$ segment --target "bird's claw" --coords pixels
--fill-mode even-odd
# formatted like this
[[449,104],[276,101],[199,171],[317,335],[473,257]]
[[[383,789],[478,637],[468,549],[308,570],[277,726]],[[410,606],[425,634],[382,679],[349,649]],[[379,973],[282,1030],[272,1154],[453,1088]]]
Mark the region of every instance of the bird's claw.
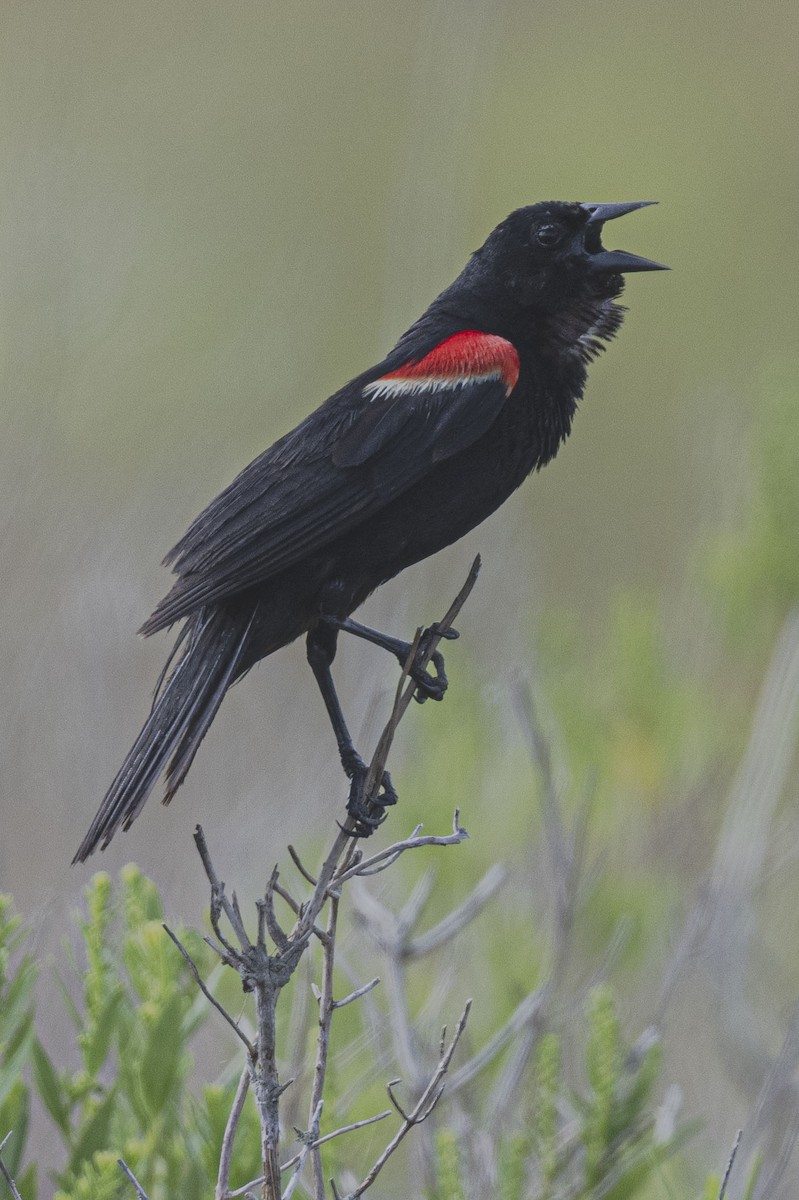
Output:
[[[409,675],[418,688],[413,697],[421,705],[428,699],[442,701],[448,685],[443,656],[440,651],[434,650],[429,659],[435,669],[433,673],[415,661],[411,666]],[[458,630],[450,628],[441,631],[436,624],[425,629],[419,641],[416,658],[423,656],[431,639],[435,636],[448,640],[456,640],[459,636]]]
[[369,768],[360,760],[350,776],[351,783],[347,807],[348,813],[355,823],[353,831],[354,836],[364,838],[370,836],[386,818],[386,809],[397,803],[398,797],[388,772],[384,771],[378,788],[375,794],[368,796],[364,794]]

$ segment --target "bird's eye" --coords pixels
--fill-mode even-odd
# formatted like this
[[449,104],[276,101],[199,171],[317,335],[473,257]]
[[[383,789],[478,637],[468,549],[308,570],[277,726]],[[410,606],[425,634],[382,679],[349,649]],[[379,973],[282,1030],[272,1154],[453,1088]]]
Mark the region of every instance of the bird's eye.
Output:
[[535,239],[539,245],[549,248],[558,244],[562,237],[563,233],[561,226],[554,224],[546,224],[539,227],[535,230]]

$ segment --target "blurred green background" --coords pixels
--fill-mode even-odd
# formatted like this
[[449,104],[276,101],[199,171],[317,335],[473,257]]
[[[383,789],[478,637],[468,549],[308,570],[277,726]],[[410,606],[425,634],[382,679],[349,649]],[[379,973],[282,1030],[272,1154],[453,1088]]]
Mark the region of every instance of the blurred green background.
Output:
[[[519,673],[533,677],[570,781],[598,778],[592,837],[605,865],[585,936],[585,969],[615,921],[627,915],[637,931],[619,971],[636,971],[627,1017],[646,1020],[697,889],[710,870],[730,786],[746,746],[756,697],[781,622],[799,600],[797,560],[797,155],[799,8],[793,3],[451,3],[69,3],[5,0],[0,8],[0,204],[2,208],[0,478],[3,577],[0,712],[0,888],[13,892],[43,953],[56,945],[87,874],[66,865],[143,716],[169,641],[139,642],[134,631],[169,584],[158,562],[194,515],[238,469],[350,376],[383,354],[508,210],[542,198],[661,201],[613,230],[622,246],[672,265],[671,275],[632,277],[624,297],[630,310],[619,339],[594,367],[573,435],[557,460],[467,541],[393,582],[363,610],[369,621],[401,632],[442,613],[478,549],[485,568],[449,653],[450,697],[409,715],[394,759],[403,805],[395,821],[442,820],[457,801],[474,841],[450,882],[456,894],[497,856],[529,882],[542,832],[530,811],[531,775],[511,696]],[[345,798],[333,746],[301,646],[274,657],[230,695],[181,794],[166,812],[156,802],[102,860],[109,870],[132,858],[160,883],[170,908],[195,924],[205,895],[189,834],[199,819],[216,851],[256,890],[285,844],[332,820]],[[767,1048],[777,1051],[798,993],[795,776],[789,775],[759,829],[765,842],[750,904],[758,952],[740,965]],[[706,1148],[726,1147],[759,1093],[763,1062],[743,1070],[716,1027],[715,998],[704,976],[681,993],[666,1062],[691,1111],[707,1117]],[[369,648],[345,644],[336,667],[345,705],[365,747],[379,726],[396,674]]]

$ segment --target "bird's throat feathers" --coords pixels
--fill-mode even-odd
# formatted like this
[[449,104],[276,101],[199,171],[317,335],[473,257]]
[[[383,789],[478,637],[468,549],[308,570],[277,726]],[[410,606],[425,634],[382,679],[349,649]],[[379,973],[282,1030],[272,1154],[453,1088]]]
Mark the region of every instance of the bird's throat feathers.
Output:
[[586,366],[595,359],[615,336],[623,321],[626,308],[613,302],[611,298],[586,298],[581,301],[540,316],[532,331],[532,344],[550,347],[558,354],[580,359]]

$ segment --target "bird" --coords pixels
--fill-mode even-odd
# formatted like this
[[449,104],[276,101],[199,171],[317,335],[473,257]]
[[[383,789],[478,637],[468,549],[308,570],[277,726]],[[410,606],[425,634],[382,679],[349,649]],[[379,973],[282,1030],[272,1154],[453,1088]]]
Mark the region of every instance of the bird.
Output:
[[[461,538],[496,510],[528,477],[552,459],[568,435],[586,383],[588,366],[620,328],[625,309],[617,303],[628,273],[669,269],[658,262],[602,246],[604,224],[655,202],[599,203],[547,201],[517,208],[494,229],[454,281],[439,294],[382,360],[347,383],[251,463],[205,508],[165,559],[177,578],[139,632],[148,636],[183,622],[159,681],[149,715],[72,860],[79,863],[131,825],[163,773],[166,804],[180,787],[228,689],[262,659],[304,635],[307,657],[326,706],[350,788],[347,808],[361,837],[377,823],[362,801],[366,768],[348,731],[331,673],[340,632],[367,639],[407,663],[412,645],[355,621],[351,615],[382,583]],[[437,650],[428,669],[414,659],[409,668],[421,698],[441,699],[447,684],[442,655]],[[396,793],[386,772],[377,807],[396,802]]]

